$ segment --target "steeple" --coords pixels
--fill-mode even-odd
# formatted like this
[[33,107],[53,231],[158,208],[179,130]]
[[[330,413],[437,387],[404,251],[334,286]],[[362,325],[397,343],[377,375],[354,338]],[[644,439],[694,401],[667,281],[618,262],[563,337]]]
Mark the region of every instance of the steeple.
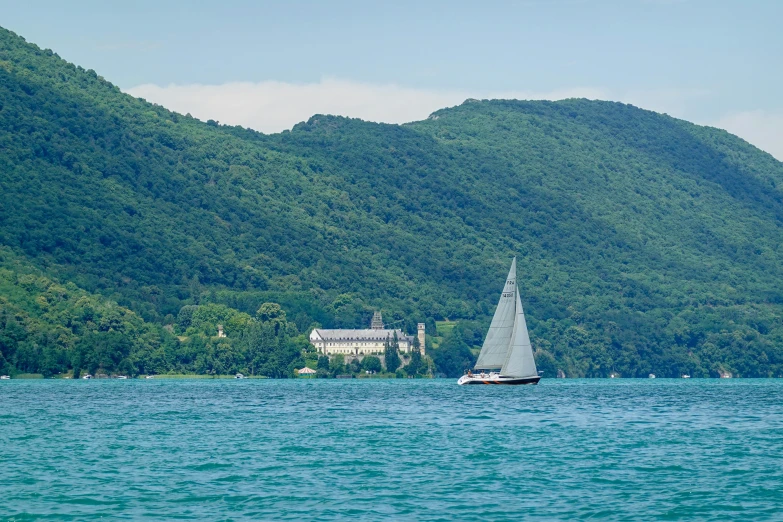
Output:
[[383,324],[381,312],[377,311],[375,311],[373,316],[371,324],[371,329],[376,330],[380,330],[384,329],[384,324]]

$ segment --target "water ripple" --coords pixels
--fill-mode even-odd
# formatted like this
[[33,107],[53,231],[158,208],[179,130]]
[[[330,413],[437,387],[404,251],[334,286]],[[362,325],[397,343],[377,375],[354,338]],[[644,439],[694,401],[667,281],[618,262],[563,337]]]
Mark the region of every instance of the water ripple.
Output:
[[773,520],[783,517],[783,382],[772,380],[545,380],[538,387],[459,387],[450,381],[165,381],[3,381],[0,385],[0,520],[173,519],[244,520],[265,519],[409,519],[424,520],[485,519],[636,520],[640,519]]

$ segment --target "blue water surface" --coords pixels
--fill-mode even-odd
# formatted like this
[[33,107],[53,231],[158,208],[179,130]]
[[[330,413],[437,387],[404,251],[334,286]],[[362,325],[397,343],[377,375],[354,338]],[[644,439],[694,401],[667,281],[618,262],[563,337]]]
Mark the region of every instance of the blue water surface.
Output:
[[482,386],[460,387],[450,380],[202,380],[0,381],[0,519],[11,520],[172,519],[227,520],[291,519],[532,520],[783,520],[783,380],[543,380],[539,386],[503,387]]

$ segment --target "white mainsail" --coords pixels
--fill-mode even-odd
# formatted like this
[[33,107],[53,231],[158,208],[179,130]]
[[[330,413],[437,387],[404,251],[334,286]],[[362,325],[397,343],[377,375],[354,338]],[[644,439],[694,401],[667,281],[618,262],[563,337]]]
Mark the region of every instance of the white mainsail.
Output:
[[511,267],[504,289],[477,362],[474,368],[485,370],[499,369],[502,376],[517,377],[528,377],[537,376],[537,372],[523,310],[516,283],[516,258],[514,258]]
[[476,364],[475,369],[501,369],[505,363],[514,331],[514,326],[516,315],[516,258],[514,258],[501,296]]

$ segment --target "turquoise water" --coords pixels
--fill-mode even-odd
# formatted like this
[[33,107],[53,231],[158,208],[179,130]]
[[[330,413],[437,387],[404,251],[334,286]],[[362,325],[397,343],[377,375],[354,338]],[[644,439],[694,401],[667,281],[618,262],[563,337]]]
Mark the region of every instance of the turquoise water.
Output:
[[459,387],[447,380],[397,381],[256,380],[0,381],[0,518],[13,520],[170,519],[237,520],[260,519],[454,519],[761,520],[783,520],[783,381],[765,380],[545,380],[537,387]]

